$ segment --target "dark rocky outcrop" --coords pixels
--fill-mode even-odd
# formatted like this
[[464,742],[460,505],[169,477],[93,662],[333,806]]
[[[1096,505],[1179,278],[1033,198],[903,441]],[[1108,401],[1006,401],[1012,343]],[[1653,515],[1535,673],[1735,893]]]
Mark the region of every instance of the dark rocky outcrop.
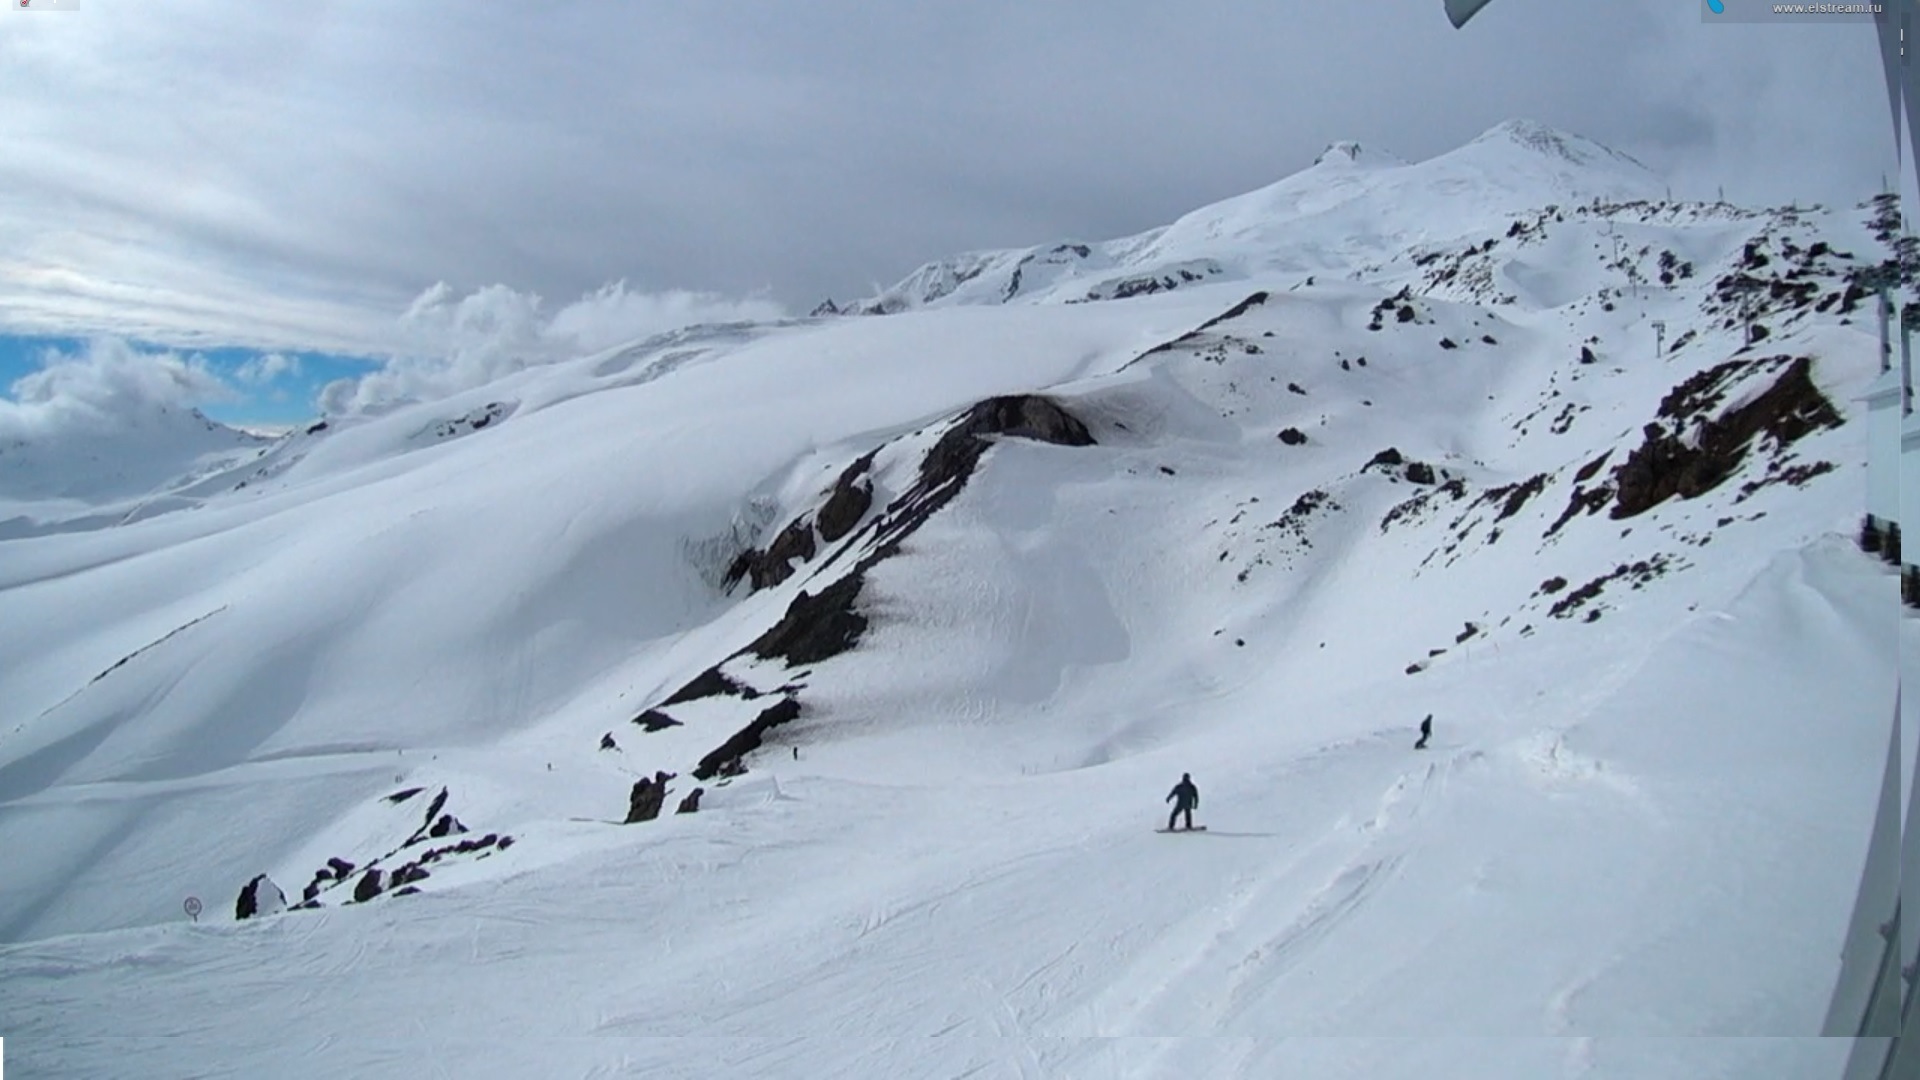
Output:
[[[1630,564],[1622,563],[1612,570],[1567,593],[1553,604],[1548,614],[1557,618],[1568,618],[1585,605],[1599,597],[1608,583],[1626,579],[1636,590],[1673,569],[1685,569],[1684,564],[1676,565],[1675,561],[1666,555],[1657,554]],[[1598,617],[1598,609],[1588,610],[1587,621],[1592,621]]]
[[287,909],[287,903],[283,892],[267,875],[261,874],[252,879],[241,889],[236,901],[235,920],[243,920],[254,917],[277,914]]
[[1754,438],[1765,435],[1781,448],[1817,430],[1838,426],[1842,418],[1811,380],[1811,359],[1801,356],[1788,362],[1785,370],[1767,390],[1740,406],[1712,419],[1704,415],[1727,392],[1729,380],[1723,377],[1694,386],[1696,381],[1722,369],[1703,373],[1676,388],[1662,403],[1661,415],[1691,437],[1685,439],[1658,422],[1644,427],[1644,440],[1613,473],[1618,496],[1610,515],[1616,519],[1635,516],[1671,498],[1691,499],[1715,488],[1740,468]]
[[696,779],[706,780],[722,773],[722,767],[729,762],[738,762],[742,757],[760,746],[765,732],[776,726],[789,722],[800,715],[801,707],[797,700],[786,698],[761,712],[755,720],[729,738],[719,747],[702,758],[693,774]]
[[629,824],[653,820],[658,817],[664,804],[667,782],[677,775],[663,771],[657,771],[653,778],[642,778],[635,783],[630,793],[630,807],[624,823]]
[[381,870],[376,867],[367,869],[354,887],[352,899],[356,902],[365,903],[377,897],[383,890],[383,875]]
[[695,787],[679,804],[675,812],[677,814],[685,814],[694,813],[699,810],[699,803],[705,788]]
[[1296,428],[1290,427],[1279,432],[1278,437],[1280,441],[1287,445],[1294,446],[1303,445],[1308,441],[1307,436]]
[[871,507],[873,499],[872,482],[866,475],[876,455],[870,452],[853,463],[838,477],[828,498],[817,514],[818,529],[823,540],[828,543],[837,542],[853,530]]
[[1604,464],[1611,455],[1612,451],[1608,450],[1603,452],[1596,458],[1580,467],[1576,472],[1573,478],[1576,483],[1583,483],[1592,478]]
[[756,692],[729,677],[716,666],[704,671],[667,697],[659,706],[666,707],[706,697],[728,695],[752,698]]
[[618,746],[611,732],[606,732],[603,736],[598,748],[603,751],[613,750],[618,751]]
[[1416,461],[1408,463],[1405,473],[1406,478],[1411,482],[1426,485],[1434,484],[1437,480],[1434,468],[1426,463]]
[[1568,505],[1554,522],[1543,532],[1543,537],[1552,537],[1578,513],[1592,514],[1605,507],[1614,495],[1614,487],[1609,483],[1602,483],[1592,488],[1576,483],[1570,496]]
[[868,619],[854,605],[864,581],[864,572],[856,571],[834,582],[816,595],[803,590],[791,601],[786,612],[777,623],[748,646],[748,651],[764,659],[783,659],[790,665],[812,664],[846,651],[855,645],[868,626]]
[[801,515],[788,523],[764,550],[751,548],[737,556],[723,577],[723,584],[729,587],[744,579],[754,591],[780,584],[793,575],[795,561],[804,562],[813,558],[818,550],[816,539],[829,544],[839,541],[855,528],[872,506],[872,480],[867,476],[876,454],[876,450],[861,457],[847,467],[836,480],[822,506],[815,512]]
[[1535,475],[1524,481],[1491,489],[1482,497],[1487,502],[1501,502],[1501,508],[1495,519],[1496,522],[1512,517],[1520,511],[1531,498],[1543,491],[1548,477],[1544,473]]
[[1204,331],[1220,324],[1240,317],[1255,307],[1264,305],[1269,298],[1269,292],[1262,290],[1251,294],[1224,312],[1205,321],[1196,330]]
[[663,712],[656,709],[647,709],[633,719],[633,723],[640,725],[648,732],[658,732],[667,728],[681,725],[680,721]]
[[794,573],[793,560],[810,560],[817,552],[815,533],[811,520],[801,517],[791,522],[777,534],[765,550],[751,549],[741,553],[729,567],[722,580],[730,586],[745,578],[755,591],[783,583]]

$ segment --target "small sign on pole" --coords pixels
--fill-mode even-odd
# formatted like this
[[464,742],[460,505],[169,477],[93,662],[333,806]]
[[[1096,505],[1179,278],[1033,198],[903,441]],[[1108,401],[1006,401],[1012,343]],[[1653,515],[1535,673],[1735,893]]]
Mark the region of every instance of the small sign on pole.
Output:
[[183,903],[183,909],[193,921],[197,922],[198,915],[203,911],[203,905],[199,898],[194,896],[188,896]]

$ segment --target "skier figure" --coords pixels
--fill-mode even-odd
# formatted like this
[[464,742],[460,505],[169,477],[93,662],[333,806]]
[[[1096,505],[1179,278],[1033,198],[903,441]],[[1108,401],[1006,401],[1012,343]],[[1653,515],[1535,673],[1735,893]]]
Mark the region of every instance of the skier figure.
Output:
[[1420,737],[1414,745],[1414,749],[1425,749],[1432,733],[1432,714],[1428,714],[1419,725]]
[[1188,773],[1183,773],[1182,779],[1172,790],[1164,801],[1171,801],[1175,803],[1173,811],[1170,815],[1167,832],[1175,831],[1175,822],[1184,812],[1187,831],[1193,830],[1192,813],[1198,804],[1199,794]]

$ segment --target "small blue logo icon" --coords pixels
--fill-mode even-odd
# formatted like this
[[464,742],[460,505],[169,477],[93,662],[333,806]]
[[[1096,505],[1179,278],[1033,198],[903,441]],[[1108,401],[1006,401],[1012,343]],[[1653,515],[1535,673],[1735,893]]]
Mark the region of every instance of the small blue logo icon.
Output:
[[1718,14],[1723,14],[1725,10],[1725,6],[1723,0],[1707,0],[1708,6],[1713,13]]

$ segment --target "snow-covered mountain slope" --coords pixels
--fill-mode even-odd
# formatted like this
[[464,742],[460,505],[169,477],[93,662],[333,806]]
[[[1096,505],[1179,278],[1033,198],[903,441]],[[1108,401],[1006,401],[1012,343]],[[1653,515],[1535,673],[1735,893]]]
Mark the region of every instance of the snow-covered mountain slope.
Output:
[[[1817,1035],[1864,852],[1894,692],[1892,578],[1848,542],[1865,486],[1858,394],[1878,369],[1856,270],[1885,257],[1861,211],[1755,210],[1658,202],[1632,163],[1571,137],[1510,124],[1436,161],[1404,166],[1340,150],[1305,173],[1147,235],[1129,251],[1230,272],[1103,303],[1000,303],[962,287],[889,316],[701,329],[519,374],[458,398],[314,427],[196,491],[196,511],[0,543],[0,971],[0,1019],[20,1068],[62,1073],[272,1071],[377,1072],[434,1063],[464,1073],[639,1071],[650,1075],[1791,1076],[1834,1074],[1846,1049],[1817,1039],[1640,1041],[1610,1036]],[[1187,770],[1200,784],[1206,834],[1158,835],[1163,794]],[[1088,280],[1065,268],[1051,298],[1083,300]],[[1283,1035],[1454,1036],[1433,1040],[1276,1040]],[[198,925],[177,914],[187,893],[209,905]]]
[[928,264],[854,310],[886,314],[931,305],[1027,302],[1075,302],[1122,299],[1209,282],[1245,280],[1256,275],[1295,280],[1336,276],[1368,277],[1361,269],[1416,247],[1505,229],[1517,208],[1571,207],[1596,201],[1614,203],[1657,198],[1664,185],[1639,163],[1589,140],[1519,119],[1498,125],[1462,148],[1412,165],[1389,154],[1346,141],[1329,146],[1310,168],[1263,188],[1196,210],[1162,229],[1096,244],[1069,242],[1024,249],[974,253]]
[[0,539],[115,525],[171,506],[207,474],[217,475],[263,452],[271,440],[223,426],[190,408],[155,403],[144,408],[125,409],[112,416],[82,417],[33,434],[0,439]]

